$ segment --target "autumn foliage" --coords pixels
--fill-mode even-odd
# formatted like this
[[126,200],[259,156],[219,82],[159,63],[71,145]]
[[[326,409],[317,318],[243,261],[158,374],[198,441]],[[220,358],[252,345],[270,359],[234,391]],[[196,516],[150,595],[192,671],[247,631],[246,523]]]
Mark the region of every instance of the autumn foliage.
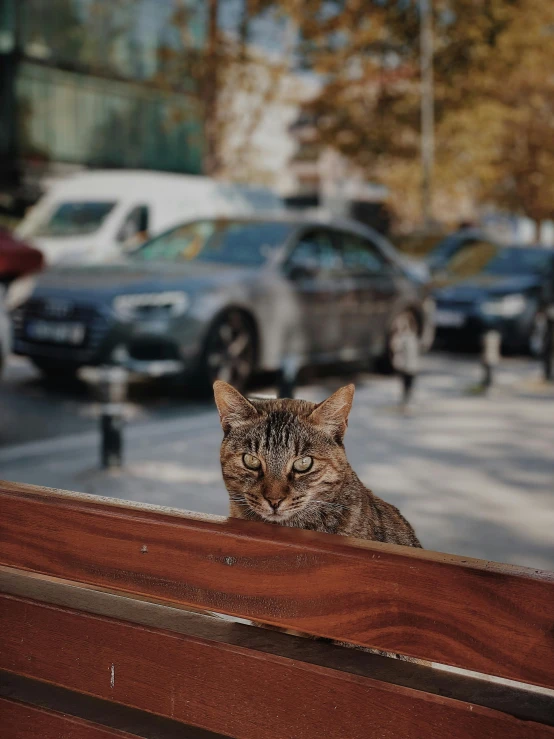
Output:
[[[335,149],[363,170],[368,179],[388,185],[392,204],[404,221],[417,222],[420,208],[420,91],[419,0],[244,0],[239,24],[232,35],[218,27],[217,16],[226,0],[208,0],[208,44],[193,70],[200,87],[205,117],[206,169],[214,174],[221,170],[221,144],[237,120],[230,113],[229,100],[242,89],[254,90],[261,80],[265,90],[258,97],[258,111],[243,111],[250,121],[239,158],[243,160],[262,107],[281,93],[280,77],[298,69],[309,70],[320,79],[320,92],[306,107],[316,123],[318,145]],[[433,0],[436,147],[434,177],[434,216],[443,222],[464,213],[469,218],[477,207],[488,204],[529,216],[536,221],[552,217],[554,205],[554,64],[551,50],[554,33],[554,2],[550,0]],[[294,48],[284,49],[281,61],[264,60],[259,48],[253,52],[252,24],[267,12],[295,28]]]
[[[551,50],[554,37],[554,3],[550,0],[437,0],[433,3],[436,140],[435,193],[435,216],[443,222],[449,218],[449,203],[464,201],[470,209],[480,204],[493,204],[539,221],[552,216],[554,209],[554,64]],[[419,68],[419,19],[417,3],[394,0],[372,0],[335,2],[294,3],[307,57],[324,78],[322,90],[311,106],[318,123],[320,141],[337,148],[367,171],[369,178],[383,181],[391,187],[393,204],[412,219],[418,210],[420,107]]]

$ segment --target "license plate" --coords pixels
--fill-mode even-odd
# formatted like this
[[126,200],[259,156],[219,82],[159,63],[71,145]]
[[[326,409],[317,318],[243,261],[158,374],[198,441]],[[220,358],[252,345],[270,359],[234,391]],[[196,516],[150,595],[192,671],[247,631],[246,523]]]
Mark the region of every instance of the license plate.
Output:
[[465,314],[456,311],[444,310],[439,309],[435,311],[435,325],[439,327],[450,327],[454,328],[461,327],[465,321]]
[[83,342],[85,335],[85,324],[74,322],[54,322],[50,321],[36,320],[28,323],[26,329],[26,333],[29,338],[36,341],[50,342],[63,344],[78,345]]

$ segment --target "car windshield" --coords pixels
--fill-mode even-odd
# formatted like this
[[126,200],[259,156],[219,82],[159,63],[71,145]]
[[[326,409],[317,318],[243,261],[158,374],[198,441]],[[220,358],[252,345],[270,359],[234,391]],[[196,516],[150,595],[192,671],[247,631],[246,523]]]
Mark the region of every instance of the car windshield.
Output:
[[458,234],[454,234],[443,239],[437,244],[429,250],[425,257],[426,261],[432,266],[443,261],[460,247],[463,243],[464,239]]
[[523,248],[500,248],[496,254],[484,267],[483,272],[487,274],[499,275],[526,274],[545,274],[554,262],[552,253],[545,250],[521,247]]
[[454,233],[440,241],[426,256],[425,259],[430,269],[436,269],[448,264],[459,252],[468,248],[476,244],[485,245],[492,243],[475,234],[466,233],[462,231]]
[[50,213],[45,221],[39,223],[31,235],[39,237],[57,237],[87,235],[96,232],[117,203],[110,201],[79,201],[77,202],[65,202],[60,204]]
[[258,222],[215,220],[205,220],[184,224],[149,241],[131,255],[132,260],[148,261],[197,262],[209,262],[241,266],[259,266],[263,264],[273,249],[283,244],[291,230],[291,225],[279,222]]
[[532,248],[520,247],[501,247],[488,243],[480,243],[476,242],[460,250],[449,262],[446,270],[448,276],[463,277],[472,277],[479,274],[494,275],[544,274],[553,262],[553,256],[551,252]]

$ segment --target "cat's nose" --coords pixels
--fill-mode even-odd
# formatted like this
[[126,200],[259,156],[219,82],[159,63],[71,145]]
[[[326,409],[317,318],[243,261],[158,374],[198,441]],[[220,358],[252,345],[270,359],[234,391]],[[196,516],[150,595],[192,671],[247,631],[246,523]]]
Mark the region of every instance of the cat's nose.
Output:
[[285,496],[279,493],[275,493],[271,494],[267,494],[264,496],[274,511],[277,511],[279,507]]

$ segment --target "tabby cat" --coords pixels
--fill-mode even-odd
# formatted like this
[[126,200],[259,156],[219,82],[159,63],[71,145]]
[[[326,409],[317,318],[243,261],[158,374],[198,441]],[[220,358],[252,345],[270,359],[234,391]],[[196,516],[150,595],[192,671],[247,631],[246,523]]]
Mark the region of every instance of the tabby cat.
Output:
[[375,496],[359,479],[347,461],[343,440],[354,393],[354,385],[347,385],[318,405],[304,400],[280,399],[247,399],[226,382],[216,381],[214,385],[215,399],[224,433],[221,449],[221,461],[223,476],[230,498],[230,515],[234,517],[414,547],[421,547],[412,527],[394,506]]

